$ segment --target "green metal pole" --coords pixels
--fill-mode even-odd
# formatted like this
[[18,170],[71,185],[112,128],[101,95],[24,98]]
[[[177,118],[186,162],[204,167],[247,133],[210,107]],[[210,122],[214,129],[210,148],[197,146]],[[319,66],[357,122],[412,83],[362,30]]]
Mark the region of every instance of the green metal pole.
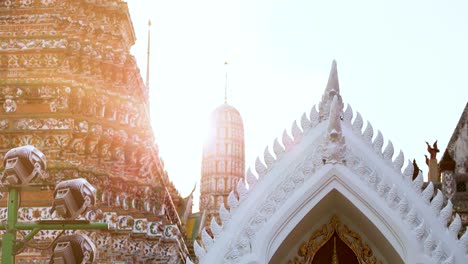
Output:
[[23,249],[26,243],[30,240],[41,230],[108,230],[108,223],[78,223],[75,221],[71,221],[51,220],[46,223],[34,222],[22,222],[18,223],[14,226],[15,230],[31,230],[31,232],[27,235],[20,241],[14,245],[13,256],[17,252]]
[[[81,230],[85,229],[90,230],[108,230],[108,223],[90,223],[86,221],[71,221],[59,220],[18,223],[19,195],[17,187],[8,187],[8,193],[7,207],[8,209],[6,225],[0,225],[0,230],[6,230],[2,238],[1,253],[2,251],[1,262],[3,264],[15,264],[15,252],[22,249],[27,242],[33,238],[35,234],[41,230]],[[16,243],[17,230],[32,230],[20,243]]]
[[24,248],[25,244],[26,243],[34,237],[34,236],[41,230],[37,228],[32,230],[20,241],[17,241],[17,242],[14,248],[14,253],[16,256],[16,253],[20,251]]
[[82,229],[89,230],[108,230],[108,223],[73,223],[73,220],[69,223],[66,221],[55,220],[57,221],[50,221],[47,223],[28,222],[24,223],[18,223],[14,226],[16,230],[32,230],[24,238],[15,245],[13,252],[17,252],[23,249],[26,243],[32,239],[40,230],[84,230]]
[[2,238],[2,264],[15,264],[15,257],[14,252],[16,236],[17,233],[15,227],[17,223],[18,205],[18,192],[16,188],[10,188],[8,198],[8,211],[7,218],[6,231]]

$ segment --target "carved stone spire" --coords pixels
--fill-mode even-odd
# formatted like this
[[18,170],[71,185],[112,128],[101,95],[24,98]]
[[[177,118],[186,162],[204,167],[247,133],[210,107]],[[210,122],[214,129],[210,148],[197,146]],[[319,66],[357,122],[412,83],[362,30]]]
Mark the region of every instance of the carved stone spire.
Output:
[[335,60],[333,60],[332,65],[329,76],[328,82],[320,103],[319,104],[319,115],[320,121],[325,120],[329,117],[331,103],[335,95],[337,95],[342,110],[343,106],[342,99],[340,93],[338,77],[337,70],[337,65]]
[[323,158],[324,163],[330,163],[334,164],[343,162],[346,150],[346,146],[344,138],[342,134],[341,121],[341,117],[343,113],[342,104],[340,99],[339,101],[339,95],[335,95],[332,101],[330,106],[329,121],[328,125],[326,138],[322,144]]
[[338,92],[339,94],[339,84],[337,70],[337,65],[336,60],[333,60],[327,85],[326,90],[326,91],[330,91],[335,90],[337,94]]

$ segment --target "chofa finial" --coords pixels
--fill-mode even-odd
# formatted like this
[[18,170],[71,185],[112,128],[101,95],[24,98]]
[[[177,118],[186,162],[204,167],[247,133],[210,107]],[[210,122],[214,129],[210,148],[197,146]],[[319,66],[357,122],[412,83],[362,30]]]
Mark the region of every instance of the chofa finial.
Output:
[[319,104],[319,113],[320,121],[325,120],[329,117],[331,103],[335,95],[339,96],[338,97],[338,102],[341,106],[341,109],[343,109],[343,105],[340,93],[338,76],[337,69],[337,65],[336,60],[333,60],[326,88],[322,96],[322,100]]
[[440,174],[439,167],[436,155],[440,151],[437,146],[437,139],[433,144],[432,148],[428,142],[426,142],[428,153],[429,151],[430,157],[429,159],[425,154],[426,160],[426,164],[427,164],[429,168],[428,175],[428,180],[434,182],[440,182]]

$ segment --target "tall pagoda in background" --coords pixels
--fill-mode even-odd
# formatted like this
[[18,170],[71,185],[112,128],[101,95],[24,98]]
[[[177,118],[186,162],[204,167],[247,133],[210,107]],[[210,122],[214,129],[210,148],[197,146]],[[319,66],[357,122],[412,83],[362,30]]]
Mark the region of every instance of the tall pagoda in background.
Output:
[[[136,40],[127,5],[123,0],[13,0],[0,2],[0,159],[11,148],[24,145],[33,145],[43,152],[47,158],[49,176],[47,182],[54,183],[68,179],[85,177],[98,191],[98,205],[83,218],[96,222],[107,222],[115,230],[88,233],[98,248],[98,263],[135,263],[143,261],[156,261],[160,263],[183,263],[187,254],[186,246],[180,231],[183,227],[177,211],[182,199],[169,179],[163,163],[160,159],[150,123],[148,107],[148,88],[144,84],[135,60],[129,51]],[[52,197],[52,190],[34,193],[22,192],[20,209],[18,215],[19,221],[53,219],[57,216],[49,213]],[[16,257],[19,263],[36,263],[49,260],[49,252],[36,249],[46,247],[58,235],[59,231],[41,231],[34,237],[31,247]],[[0,221],[6,218],[6,196],[0,201]],[[242,175],[243,163],[236,166],[236,175]]]
[[226,102],[214,110],[211,116],[211,121],[209,135],[203,146],[202,171],[200,194],[200,211],[205,213],[205,219],[202,220],[202,226],[209,226],[212,218],[215,217],[220,224],[221,222],[218,213],[220,206],[227,208],[227,199],[229,194],[235,187],[239,181],[244,179],[245,168],[244,147],[244,131],[242,118],[237,109],[230,105]]

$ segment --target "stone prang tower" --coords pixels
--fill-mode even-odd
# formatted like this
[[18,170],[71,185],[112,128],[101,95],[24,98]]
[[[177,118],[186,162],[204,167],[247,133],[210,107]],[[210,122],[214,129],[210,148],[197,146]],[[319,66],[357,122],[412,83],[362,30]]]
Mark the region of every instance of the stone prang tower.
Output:
[[[239,180],[243,180],[245,168],[244,147],[244,131],[242,118],[237,109],[226,102],[214,110],[211,117],[211,123],[209,136],[204,144],[202,166],[200,206],[200,211],[205,211],[206,218],[203,225],[208,226],[213,217],[219,218],[218,211],[222,203],[227,209],[227,198],[230,192],[235,189],[236,184]],[[217,219],[219,224],[221,219]]]

